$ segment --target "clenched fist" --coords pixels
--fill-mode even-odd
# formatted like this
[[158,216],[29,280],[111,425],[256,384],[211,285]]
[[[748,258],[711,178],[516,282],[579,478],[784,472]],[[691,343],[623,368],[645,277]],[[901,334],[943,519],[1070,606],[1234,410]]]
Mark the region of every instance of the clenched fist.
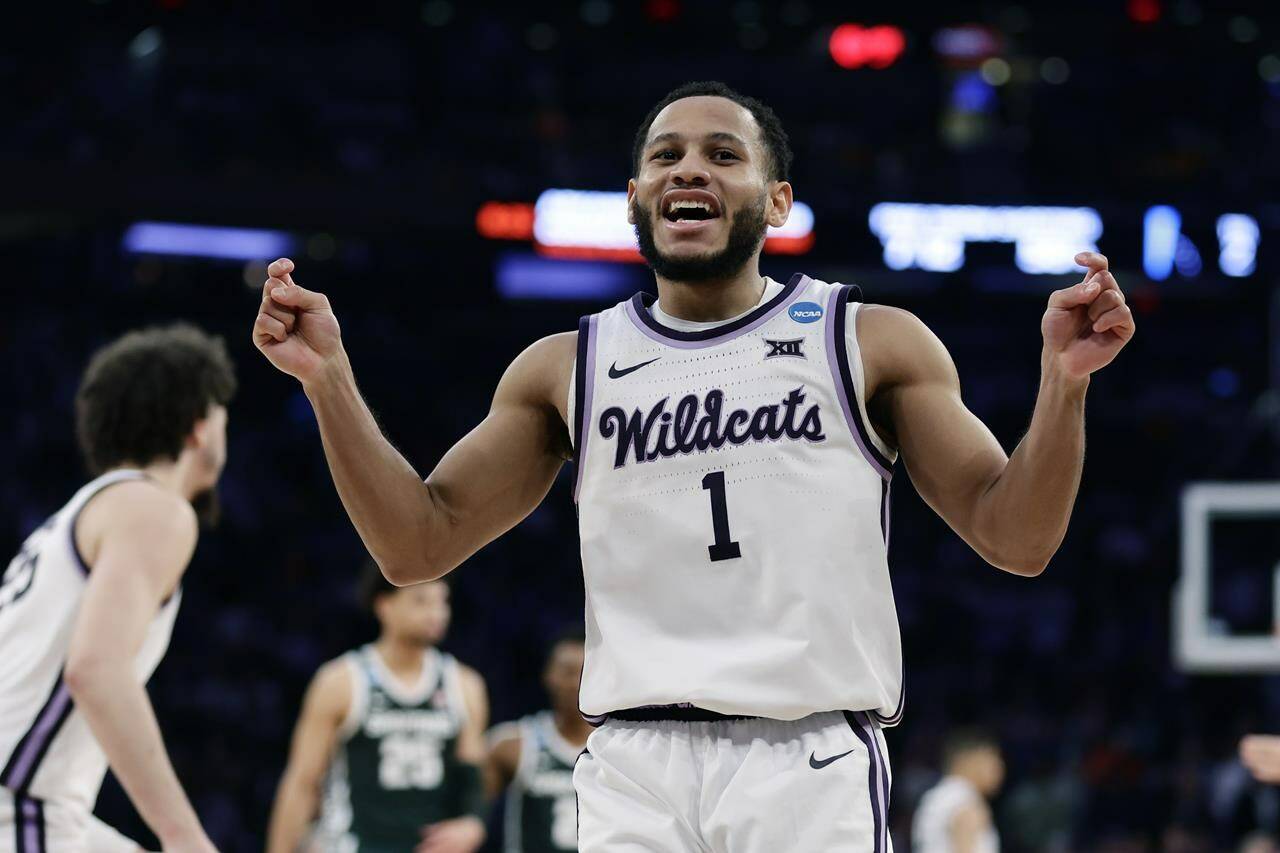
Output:
[[1092,373],[1110,363],[1135,333],[1134,319],[1116,280],[1110,271],[1105,256],[1092,252],[1082,252],[1075,257],[1076,263],[1089,269],[1080,283],[1051,294],[1042,322],[1042,332],[1047,356],[1054,358],[1062,374],[1071,379],[1085,379]]
[[306,290],[293,281],[291,274],[295,267],[291,260],[282,258],[270,263],[259,312],[253,327],[253,340],[255,345],[275,367],[299,380],[305,386],[320,376],[328,365],[341,355],[342,351],[339,325],[326,297],[322,294]]

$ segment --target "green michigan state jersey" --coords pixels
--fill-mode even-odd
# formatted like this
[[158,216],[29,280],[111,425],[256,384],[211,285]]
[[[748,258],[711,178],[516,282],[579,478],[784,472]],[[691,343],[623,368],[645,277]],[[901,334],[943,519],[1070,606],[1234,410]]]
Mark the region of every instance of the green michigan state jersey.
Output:
[[463,809],[457,774],[456,743],[467,714],[456,659],[433,648],[426,651],[421,679],[410,688],[397,683],[371,644],[347,654],[354,684],[352,708],[343,724],[327,776],[316,840],[326,853],[404,853],[418,844],[422,826],[460,815]]
[[573,782],[573,769],[580,750],[568,743],[556,730],[553,713],[546,711],[520,719],[516,724],[522,745],[518,768],[507,793],[504,829],[505,853],[555,853],[577,850],[577,805]]

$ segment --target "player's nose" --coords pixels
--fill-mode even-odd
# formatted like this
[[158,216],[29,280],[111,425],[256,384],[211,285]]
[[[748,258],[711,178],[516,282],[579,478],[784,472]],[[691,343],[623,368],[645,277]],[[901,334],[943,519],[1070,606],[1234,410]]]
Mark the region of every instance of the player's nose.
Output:
[[709,182],[710,176],[709,172],[704,165],[698,162],[693,158],[685,158],[671,173],[671,178],[676,186],[706,186]]

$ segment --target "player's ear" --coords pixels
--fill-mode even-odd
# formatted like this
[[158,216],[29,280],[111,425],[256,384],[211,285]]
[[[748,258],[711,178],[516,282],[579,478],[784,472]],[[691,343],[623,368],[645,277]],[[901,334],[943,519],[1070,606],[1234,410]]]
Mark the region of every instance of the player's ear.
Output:
[[634,225],[635,221],[634,209],[633,205],[636,192],[636,183],[634,179],[629,179],[627,187],[627,219],[628,223]]
[[769,226],[780,227],[788,220],[793,203],[793,190],[789,182],[783,181],[774,181],[769,192],[769,201],[766,219]]
[[198,450],[209,445],[212,439],[213,424],[214,418],[211,406],[205,417],[201,418],[194,423],[184,442],[185,447]]

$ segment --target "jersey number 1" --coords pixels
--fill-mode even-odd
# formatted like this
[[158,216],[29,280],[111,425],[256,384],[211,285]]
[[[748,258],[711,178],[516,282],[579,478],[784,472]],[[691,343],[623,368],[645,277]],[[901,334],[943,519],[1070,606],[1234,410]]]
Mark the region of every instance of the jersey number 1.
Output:
[[702,481],[702,489],[710,491],[714,537],[714,543],[707,547],[711,562],[739,558],[741,558],[741,551],[739,543],[732,540],[729,528],[724,471],[715,471],[705,475]]

